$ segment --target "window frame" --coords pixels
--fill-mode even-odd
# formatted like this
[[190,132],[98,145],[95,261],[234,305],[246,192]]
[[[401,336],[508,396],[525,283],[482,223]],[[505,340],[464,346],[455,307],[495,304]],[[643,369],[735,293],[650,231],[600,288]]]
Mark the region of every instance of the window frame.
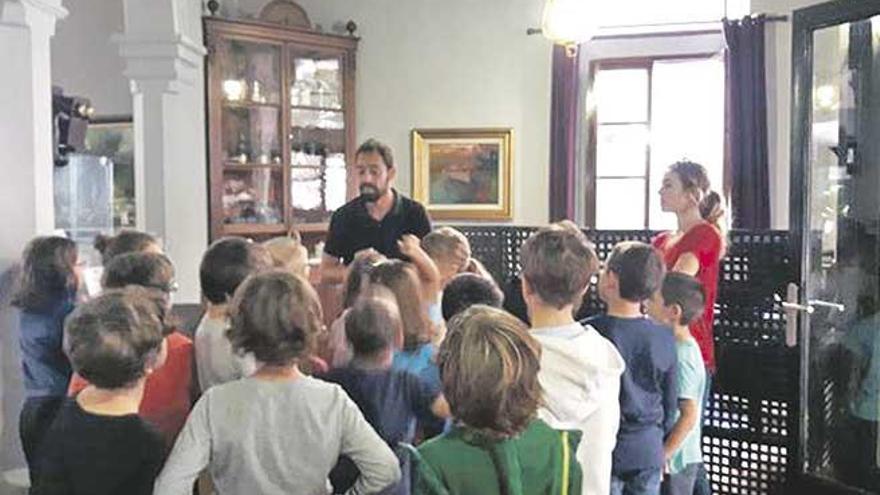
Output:
[[[706,51],[677,54],[628,57],[598,58],[590,61],[586,90],[586,102],[596,102],[595,83],[599,71],[606,70],[633,69],[644,69],[648,72],[647,101],[647,127],[650,135],[653,121],[652,109],[653,105],[653,65],[655,61],[670,60],[689,60],[708,59],[718,56],[717,52]],[[584,165],[585,188],[583,198],[586,227],[596,228],[597,198],[597,178],[598,124],[597,105],[591,104],[586,106],[586,118],[587,144]],[[644,176],[606,176],[602,179],[645,179],[644,209],[644,223],[642,227],[645,231],[650,229],[651,180],[651,157],[652,149],[650,139],[646,147]],[[623,125],[642,124],[643,122],[614,122],[606,125]]]

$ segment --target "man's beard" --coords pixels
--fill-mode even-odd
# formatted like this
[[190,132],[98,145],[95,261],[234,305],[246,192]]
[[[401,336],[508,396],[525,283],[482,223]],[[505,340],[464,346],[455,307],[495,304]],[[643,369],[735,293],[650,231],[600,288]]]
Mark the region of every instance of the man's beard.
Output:
[[367,202],[374,202],[378,200],[382,193],[376,186],[369,184],[361,184],[359,188],[360,197]]

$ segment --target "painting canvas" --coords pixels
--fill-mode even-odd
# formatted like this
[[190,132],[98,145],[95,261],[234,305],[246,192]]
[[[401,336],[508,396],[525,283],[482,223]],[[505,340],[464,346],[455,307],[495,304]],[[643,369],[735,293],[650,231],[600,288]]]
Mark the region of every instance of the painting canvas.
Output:
[[511,152],[512,131],[508,129],[418,129],[413,132],[413,197],[424,204],[433,218],[446,219],[494,220],[511,218],[510,186],[512,157]]

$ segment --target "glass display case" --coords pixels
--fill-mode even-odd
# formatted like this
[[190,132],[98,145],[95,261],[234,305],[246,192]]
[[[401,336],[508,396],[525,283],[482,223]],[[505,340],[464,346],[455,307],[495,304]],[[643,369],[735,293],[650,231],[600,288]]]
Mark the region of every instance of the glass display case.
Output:
[[297,229],[302,233],[324,234],[331,213],[354,194],[353,184],[346,171],[354,153],[354,73],[357,38],[319,33],[308,29],[208,18],[205,22],[206,45],[209,51],[206,72],[207,80],[211,231],[212,240],[227,235],[262,237]]

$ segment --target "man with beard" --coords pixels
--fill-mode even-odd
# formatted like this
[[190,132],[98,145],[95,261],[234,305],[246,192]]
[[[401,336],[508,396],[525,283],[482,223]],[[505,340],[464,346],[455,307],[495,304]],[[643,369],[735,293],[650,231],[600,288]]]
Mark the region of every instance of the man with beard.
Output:
[[352,261],[356,252],[371,248],[391,258],[406,259],[399,249],[398,242],[405,234],[411,234],[421,238],[431,231],[431,223],[422,204],[402,195],[392,187],[396,176],[396,171],[391,150],[388,146],[374,139],[369,139],[358,148],[353,169],[358,185],[360,195],[336,210],[332,216],[321,265],[322,281],[327,282],[341,282],[345,273],[345,266]]

